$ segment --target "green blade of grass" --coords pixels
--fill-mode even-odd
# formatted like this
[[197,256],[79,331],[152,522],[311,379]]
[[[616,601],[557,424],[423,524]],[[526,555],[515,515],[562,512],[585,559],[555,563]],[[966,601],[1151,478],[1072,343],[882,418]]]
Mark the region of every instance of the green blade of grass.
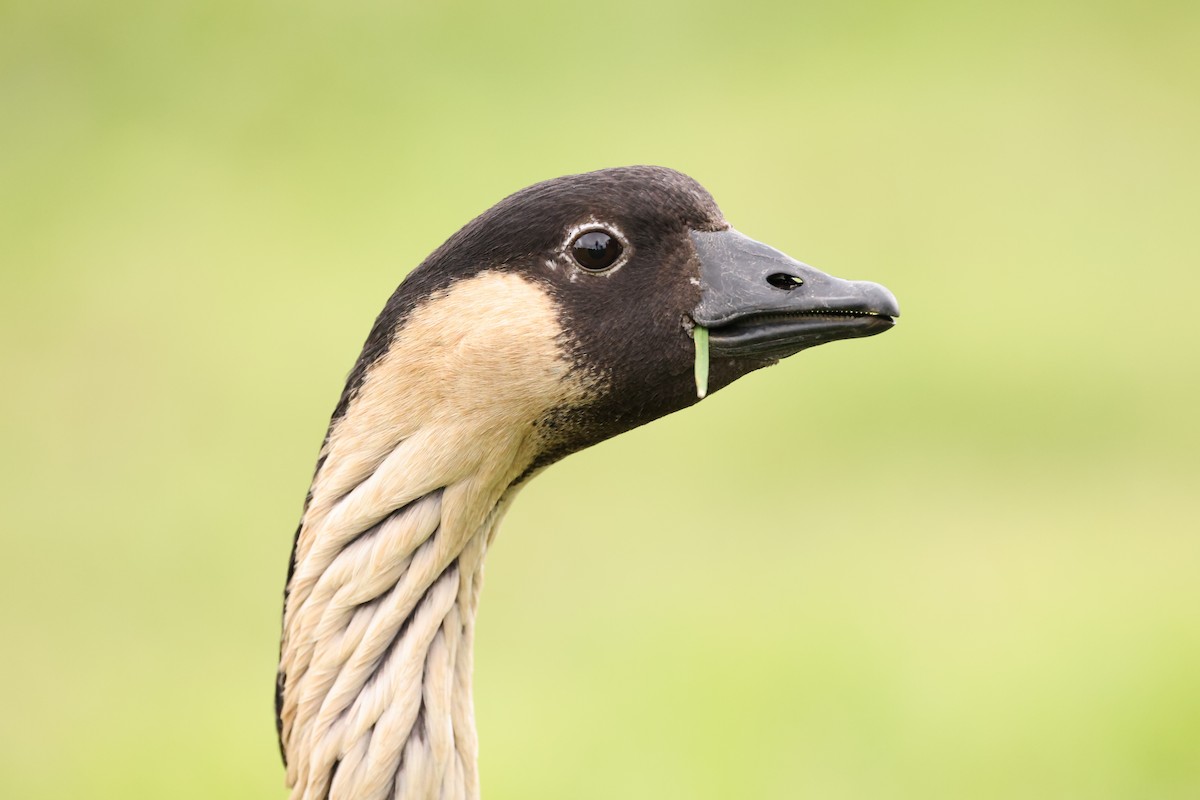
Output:
[[698,399],[703,399],[707,393],[709,365],[709,330],[701,325],[696,325],[693,332],[693,336],[695,344],[695,362],[694,371],[697,394]]

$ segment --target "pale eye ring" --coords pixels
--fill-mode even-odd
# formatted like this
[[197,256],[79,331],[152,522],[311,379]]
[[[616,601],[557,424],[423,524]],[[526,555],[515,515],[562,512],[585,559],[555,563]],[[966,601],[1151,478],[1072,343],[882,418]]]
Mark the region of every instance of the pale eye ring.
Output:
[[570,244],[569,249],[575,262],[584,269],[591,272],[599,272],[611,268],[619,259],[624,249],[616,236],[602,229],[592,229],[580,233]]

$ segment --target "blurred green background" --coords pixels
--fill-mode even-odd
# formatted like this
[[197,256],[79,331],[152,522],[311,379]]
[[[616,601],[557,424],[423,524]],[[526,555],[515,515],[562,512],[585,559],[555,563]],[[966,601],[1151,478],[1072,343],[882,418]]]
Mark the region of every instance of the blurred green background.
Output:
[[1200,5],[1192,2],[536,3],[0,2],[0,325],[3,551],[0,561],[0,797],[284,798],[271,704],[282,586],[293,531],[329,414],[373,318],[402,275],[462,224],[514,189],[555,175],[635,162],[674,166],[706,184],[737,228],[840,276],[882,281],[900,297],[905,317],[887,336],[812,350],[662,422],[567,459],[522,492],[490,556],[475,667],[486,798],[1192,798],[1200,796],[1200,351],[1193,306],[1200,295]]

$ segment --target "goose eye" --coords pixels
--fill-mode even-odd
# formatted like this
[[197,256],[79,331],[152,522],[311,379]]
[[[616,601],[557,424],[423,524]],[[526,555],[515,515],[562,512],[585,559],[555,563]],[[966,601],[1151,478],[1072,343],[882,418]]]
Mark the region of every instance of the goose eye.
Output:
[[592,230],[580,234],[571,245],[571,252],[576,262],[585,269],[591,271],[600,271],[611,267],[621,255],[622,249],[620,242],[613,236],[601,230]]

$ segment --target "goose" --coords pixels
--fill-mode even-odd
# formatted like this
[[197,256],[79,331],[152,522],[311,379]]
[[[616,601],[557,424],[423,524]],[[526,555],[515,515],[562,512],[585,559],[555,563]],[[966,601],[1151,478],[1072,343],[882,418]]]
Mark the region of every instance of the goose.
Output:
[[878,334],[892,327],[899,311],[894,295],[878,284],[832,278],[732,229],[708,192],[687,175],[665,168],[638,165],[560,177],[517,191],[460,229],[405,278],[377,317],[336,405],[305,502],[287,573],[276,696],[277,728],[292,800],[472,800],[480,796],[471,685],[473,637],[485,555],[516,492],[541,470],[564,456],[688,406],[750,372],[817,344]]

